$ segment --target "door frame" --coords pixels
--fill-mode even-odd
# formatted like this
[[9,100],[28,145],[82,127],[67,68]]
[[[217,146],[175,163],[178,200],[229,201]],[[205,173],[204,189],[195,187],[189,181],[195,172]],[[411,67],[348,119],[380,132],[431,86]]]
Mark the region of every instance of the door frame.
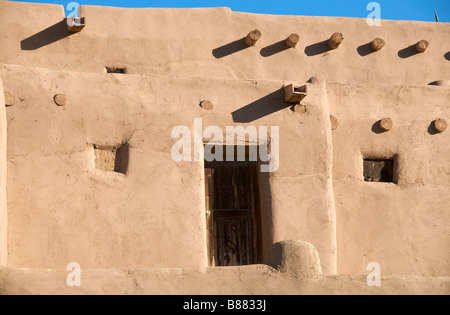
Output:
[[204,161],[205,187],[205,207],[207,240],[206,241],[207,246],[208,264],[211,268],[216,266],[216,255],[217,241],[216,236],[217,230],[215,225],[214,216],[214,166],[226,165],[227,166],[233,163],[236,165],[244,165],[249,168],[250,176],[250,189],[252,193],[252,198],[251,202],[252,208],[248,210],[251,216],[251,222],[247,223],[252,225],[251,228],[252,234],[249,240],[252,240],[253,244],[248,244],[252,249],[252,255],[250,264],[258,264],[262,263],[262,227],[259,185],[259,161],[236,161],[232,162],[222,161],[216,161],[210,162]]

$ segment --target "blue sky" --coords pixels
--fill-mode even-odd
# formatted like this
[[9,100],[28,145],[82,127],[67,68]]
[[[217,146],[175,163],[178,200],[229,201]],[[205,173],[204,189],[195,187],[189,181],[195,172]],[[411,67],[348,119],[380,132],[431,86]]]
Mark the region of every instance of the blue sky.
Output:
[[[142,0],[75,0],[77,2],[82,5],[93,5],[129,7],[229,7],[234,11],[257,13],[287,15],[339,16],[359,17],[366,18],[370,12],[367,9],[367,5],[374,0],[285,0],[283,1],[265,0],[163,0],[144,1]],[[450,22],[450,0],[377,0],[381,7],[381,19],[428,21],[435,21],[434,13],[434,9],[437,10],[440,22]],[[66,7],[72,0],[28,0],[22,2],[51,3],[60,4]]]

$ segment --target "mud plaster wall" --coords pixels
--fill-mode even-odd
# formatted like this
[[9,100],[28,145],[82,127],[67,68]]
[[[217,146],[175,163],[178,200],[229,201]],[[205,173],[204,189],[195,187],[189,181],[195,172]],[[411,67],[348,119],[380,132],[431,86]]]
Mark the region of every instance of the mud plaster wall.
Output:
[[0,266],[6,266],[7,262],[7,212],[6,189],[6,173],[7,169],[6,164],[6,146],[7,142],[6,127],[6,121],[5,102],[2,82],[0,78]]
[[[0,1],[0,15],[2,23],[0,59],[4,64],[15,64],[64,70],[103,73],[106,67],[126,67],[128,73],[136,73],[185,77],[211,77],[233,79],[297,80],[318,75],[331,82],[406,84],[424,85],[436,80],[450,79],[448,60],[449,47],[443,44],[443,38],[450,37],[450,26],[446,23],[407,22],[403,21],[383,21],[382,27],[369,27],[365,19],[292,16],[274,16],[233,12],[227,8],[193,9],[130,9],[88,6],[81,6],[81,15],[86,17],[87,25],[82,32],[68,36],[58,26],[64,16],[63,6]],[[262,37],[254,48],[239,50],[243,47],[235,43],[257,27],[262,33]],[[345,41],[338,50],[326,52],[320,43],[328,39],[335,32],[343,32]],[[423,38],[431,42],[427,53],[406,58],[410,50],[403,51]],[[364,55],[368,49],[357,49],[373,40],[376,36],[386,40],[386,45],[381,52]],[[280,50],[280,45],[275,45],[295,31],[301,36],[297,49]]]
[[[1,1],[0,6],[1,76],[6,87],[24,100],[8,109],[8,147],[9,265],[15,267],[64,268],[69,261],[77,261],[86,267],[197,267],[206,265],[202,162],[174,163],[170,156],[172,127],[180,125],[192,126],[194,117],[202,117],[205,125],[280,125],[280,169],[262,183],[264,254],[272,242],[293,238],[308,241],[318,248],[325,273],[341,272],[365,273],[366,261],[380,261],[386,273],[448,274],[448,218],[435,212],[443,223],[437,230],[431,228],[425,213],[415,219],[415,230],[401,216],[409,217],[398,195],[384,189],[390,200],[387,205],[383,194],[354,195],[354,185],[361,185],[361,143],[382,139],[364,131],[371,120],[384,118],[361,109],[362,99],[345,98],[342,92],[364,86],[359,95],[378,98],[387,111],[377,110],[378,114],[400,110],[387,101],[379,86],[424,85],[439,79],[450,79],[448,55],[450,48],[440,44],[450,33],[449,24],[383,21],[383,27],[368,27],[364,19],[266,16],[232,12],[228,9],[123,9],[83,6],[81,11],[89,23],[81,33],[65,37],[60,24],[64,14],[62,6],[25,4]],[[116,145],[125,140],[130,142],[130,163],[127,175],[103,173],[94,169],[93,144]],[[307,114],[299,115],[283,105],[282,83],[304,82],[317,74],[328,82],[327,88],[316,86],[305,100]],[[390,232],[376,210],[391,205],[403,212],[393,221],[398,235],[409,238],[407,242],[390,242]],[[256,47],[240,50],[235,43],[256,27],[264,34]],[[357,50],[376,37],[383,37],[388,44],[380,52],[363,56]],[[345,40],[338,50],[324,52],[321,43],[336,31],[344,32]],[[402,51],[421,39],[428,39],[432,45],[425,54],[406,57]],[[445,201],[447,181],[439,187],[424,183],[417,185],[430,191],[438,204]],[[280,50],[278,43],[296,31],[302,39],[296,49]],[[366,219],[361,210],[374,214],[373,232],[381,229],[382,239],[360,226]],[[339,118],[341,125],[333,134],[334,162],[328,111]],[[428,212],[423,199],[409,190],[409,205],[424,204],[417,211]],[[68,100],[66,106],[57,108],[51,99],[55,93],[66,93]],[[127,67],[127,75],[105,75],[105,66]],[[250,105],[250,109],[239,123],[229,114]],[[198,105],[205,98],[216,104],[212,112],[204,112]],[[431,239],[440,241],[434,250],[427,248]],[[433,147],[442,160],[448,162],[448,156]],[[348,83],[346,89],[335,87],[332,82]],[[442,108],[442,116],[448,119],[448,109]],[[414,113],[424,121],[423,110]],[[361,130],[345,126],[347,121]],[[373,88],[381,93],[374,95],[369,93]],[[408,255],[401,256],[394,253],[407,251]],[[333,164],[335,180],[330,179]],[[390,219],[387,209],[382,218]],[[410,171],[421,168],[419,162]],[[337,206],[337,233],[336,224],[335,201]],[[213,27],[219,19],[221,27]]]
[[[450,237],[449,230],[450,214],[449,210],[450,194],[450,133],[437,134],[434,130],[431,122],[440,117],[450,120],[449,100],[450,88],[437,86],[353,85],[335,83],[327,85],[331,113],[339,119],[340,125],[333,133],[334,162],[333,167],[337,217],[338,253],[338,270],[343,273],[356,272],[363,273],[368,263],[373,261],[381,264],[382,268],[396,274],[450,275]],[[398,184],[363,182],[363,157],[389,158],[395,155],[396,155]],[[385,117],[391,117],[395,126],[390,132],[378,133],[373,131],[375,123]]]
[[[193,133],[194,118],[202,117],[204,126],[215,125],[222,127],[235,124],[230,113],[281,89],[281,82],[243,82],[193,78],[186,79],[137,75],[122,76],[88,73],[67,72],[8,65],[0,70],[6,85],[24,100],[8,109],[9,226],[9,265],[19,267],[60,268],[72,260],[89,267],[123,268],[128,267],[197,267],[206,265],[203,162],[174,162],[171,156],[171,131],[176,125],[188,126]],[[331,180],[330,163],[314,161],[331,161],[331,132],[325,132],[329,123],[327,106],[312,106],[307,115],[301,117],[284,104],[281,91],[269,101],[260,101],[260,105],[278,110],[271,115],[260,119],[256,125],[280,126],[280,153],[280,168],[268,179],[272,196],[263,195],[271,205],[265,211],[265,253],[273,242],[286,239],[305,239],[315,243],[322,253],[323,266],[333,273],[335,262],[335,239],[332,200],[329,184]],[[106,173],[95,169],[93,144],[114,145],[126,140],[131,145],[128,174]],[[207,96],[215,101],[216,109],[210,113],[201,109],[197,104]],[[57,92],[64,92],[67,97],[66,105],[58,108],[51,97]],[[311,93],[320,96],[325,86],[318,85],[311,88]]]
[[115,294],[119,295],[144,294],[165,295],[169,294],[188,295],[283,295],[302,294],[307,295],[320,294],[385,295],[389,294],[438,295],[448,295],[450,288],[450,277],[390,276],[382,276],[382,285],[378,287],[367,287],[367,275],[331,275],[314,279],[300,279],[296,276],[279,272],[265,265],[248,266],[217,268],[174,269],[121,270],[101,269],[89,270],[83,269],[81,287],[70,287],[66,285],[67,270],[0,268],[0,294],[4,295],[23,294],[53,294],[57,295],[66,294]]

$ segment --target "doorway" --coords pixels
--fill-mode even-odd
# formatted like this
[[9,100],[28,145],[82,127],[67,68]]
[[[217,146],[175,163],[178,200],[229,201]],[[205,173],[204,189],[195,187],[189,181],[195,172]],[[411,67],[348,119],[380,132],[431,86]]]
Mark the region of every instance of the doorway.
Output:
[[207,235],[210,266],[235,266],[255,264],[261,263],[261,224],[259,200],[258,175],[258,161],[237,161],[233,161],[221,161],[205,162],[205,184]]

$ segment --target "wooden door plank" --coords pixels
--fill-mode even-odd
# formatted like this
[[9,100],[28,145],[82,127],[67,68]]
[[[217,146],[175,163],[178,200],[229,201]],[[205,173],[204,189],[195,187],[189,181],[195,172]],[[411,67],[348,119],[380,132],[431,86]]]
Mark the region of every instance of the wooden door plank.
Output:
[[217,163],[209,162],[204,165],[213,170],[211,177],[211,182],[205,190],[205,195],[209,200],[204,201],[208,202],[207,209],[211,210],[210,221],[206,223],[213,228],[207,229],[210,234],[209,242],[210,256],[210,264],[217,266],[226,266],[245,265],[259,263],[260,230],[258,226],[258,216],[257,212],[259,208],[257,190],[257,162],[223,162]]
[[205,196],[206,218],[207,230],[206,228],[207,233],[206,237],[207,241],[207,247],[209,259],[209,265],[212,266],[214,265],[214,240],[215,236],[214,229],[213,209],[214,199],[214,183],[213,179],[214,169],[209,168],[205,168]]
[[256,224],[257,222],[256,216],[256,212],[255,189],[256,181],[255,174],[255,170],[252,166],[252,168],[250,168],[250,188],[251,194],[250,192],[251,200],[251,207],[250,211],[251,217],[251,223],[252,229],[251,233],[253,234],[253,242],[252,246],[253,250],[253,255],[252,259],[254,262],[258,261],[257,252],[257,248],[259,239],[258,237]]
[[237,167],[235,167],[231,169],[232,171],[231,177],[232,183],[233,199],[233,203],[234,209],[240,209],[239,204],[239,198],[237,185],[236,181],[238,180],[238,176],[237,173],[239,172],[239,168]]

